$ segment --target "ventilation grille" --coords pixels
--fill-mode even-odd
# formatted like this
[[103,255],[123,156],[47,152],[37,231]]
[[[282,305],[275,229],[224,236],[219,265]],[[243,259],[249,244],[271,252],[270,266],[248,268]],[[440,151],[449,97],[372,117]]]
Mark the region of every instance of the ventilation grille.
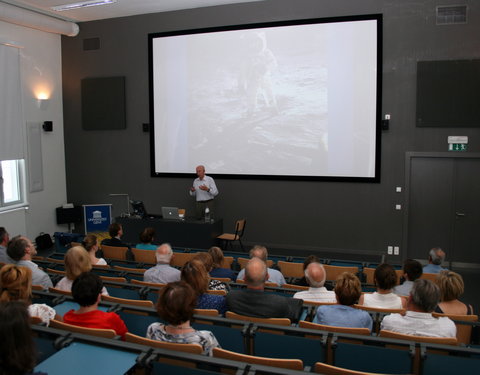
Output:
[[439,25],[464,24],[468,23],[467,22],[467,5],[456,5],[454,6],[438,6],[436,9],[436,24]]

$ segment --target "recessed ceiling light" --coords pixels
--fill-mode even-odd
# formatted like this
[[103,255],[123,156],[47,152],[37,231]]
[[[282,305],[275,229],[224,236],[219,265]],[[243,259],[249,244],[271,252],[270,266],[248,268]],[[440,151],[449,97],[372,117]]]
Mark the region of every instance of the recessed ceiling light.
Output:
[[75,9],[94,6],[106,5],[111,4],[116,2],[118,0],[90,0],[92,1],[75,2],[77,3],[66,4],[52,7],[50,8],[56,11],[62,11]]

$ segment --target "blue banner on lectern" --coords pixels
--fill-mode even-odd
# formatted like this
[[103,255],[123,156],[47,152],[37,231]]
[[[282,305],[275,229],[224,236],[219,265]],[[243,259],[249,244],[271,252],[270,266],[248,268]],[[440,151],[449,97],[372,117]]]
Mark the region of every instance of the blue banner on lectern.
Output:
[[84,211],[84,217],[85,231],[86,233],[97,232],[108,232],[108,228],[111,223],[112,218],[111,211],[111,204],[97,204],[95,205],[83,205]]

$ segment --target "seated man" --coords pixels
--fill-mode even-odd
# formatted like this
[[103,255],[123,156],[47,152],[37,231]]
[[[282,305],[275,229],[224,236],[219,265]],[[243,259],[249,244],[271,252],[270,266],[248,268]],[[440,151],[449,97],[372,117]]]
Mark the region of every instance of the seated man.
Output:
[[63,318],[64,322],[70,324],[88,328],[108,329],[112,329],[123,338],[128,329],[122,319],[115,312],[105,312],[98,309],[99,302],[101,301],[101,293],[103,288],[103,284],[99,276],[91,272],[85,272],[76,278],[72,285],[72,294],[74,301],[81,305],[77,311],[71,310],[66,313]]
[[12,263],[12,260],[8,257],[7,252],[7,247],[9,240],[9,235],[8,233],[4,227],[0,227],[0,262],[7,263]]
[[38,265],[32,262],[32,257],[37,254],[36,248],[28,238],[21,236],[15,236],[9,243],[7,249],[7,254],[17,266],[21,266],[30,268],[32,272],[32,285],[41,285],[45,290],[53,286],[51,279],[43,270],[39,269]]
[[104,245],[116,247],[129,247],[128,244],[124,243],[121,239],[123,235],[123,228],[121,224],[115,222],[109,225],[109,235],[112,237],[101,241],[101,244]]
[[440,248],[432,248],[429,253],[429,263],[423,267],[423,273],[438,273],[443,270],[448,270],[445,268],[441,267],[446,255],[444,251]]
[[245,280],[247,287],[246,289],[231,290],[226,297],[227,306],[228,310],[242,315],[264,318],[288,318],[294,321],[298,321],[302,310],[302,300],[278,295],[265,293],[264,288],[265,281],[269,279],[266,265],[264,261],[257,257],[253,257],[247,264],[245,268]]
[[336,297],[334,291],[328,291],[324,286],[326,278],[326,273],[324,268],[322,264],[315,262],[311,262],[305,270],[305,277],[310,287],[308,291],[302,291],[295,293],[293,297],[301,299],[306,301],[323,302],[331,302],[336,303]]
[[144,281],[146,282],[166,284],[171,282],[180,281],[180,271],[175,268],[170,266],[171,259],[173,258],[173,253],[172,249],[170,245],[165,243],[159,246],[156,251],[156,255],[157,265],[147,270],[144,274]]
[[[250,258],[259,257],[263,262],[267,263],[268,253],[266,247],[258,245],[255,245],[250,251]],[[282,275],[280,271],[270,268],[268,268],[268,273],[269,277],[267,282],[275,283],[281,286],[286,283],[284,276]],[[242,269],[237,276],[237,280],[244,280],[245,276],[245,269]]]
[[393,292],[400,296],[408,296],[410,293],[412,287],[415,280],[419,279],[422,275],[423,271],[422,266],[418,261],[411,259],[407,259],[404,264],[403,269],[404,274],[403,276],[405,280],[402,284],[394,287]]
[[405,316],[398,314],[392,314],[385,316],[381,324],[381,329],[412,335],[434,337],[456,337],[456,325],[447,317],[436,318],[431,315],[440,300],[440,291],[437,285],[430,281],[425,279],[417,279],[414,283],[407,302],[407,311]]

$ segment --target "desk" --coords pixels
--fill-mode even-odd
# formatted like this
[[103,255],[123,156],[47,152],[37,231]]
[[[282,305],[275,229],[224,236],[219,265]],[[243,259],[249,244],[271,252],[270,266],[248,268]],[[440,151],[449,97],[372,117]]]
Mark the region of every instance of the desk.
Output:
[[134,245],[139,243],[139,234],[147,227],[153,227],[156,232],[154,243],[169,243],[174,247],[196,248],[207,249],[217,244],[215,238],[219,235],[223,233],[223,220],[219,219],[212,223],[206,223],[202,220],[192,219],[187,218],[185,221],[167,220],[156,218],[143,218],[145,219],[117,217],[116,222],[120,223],[123,227],[124,234],[122,238],[123,241]]

